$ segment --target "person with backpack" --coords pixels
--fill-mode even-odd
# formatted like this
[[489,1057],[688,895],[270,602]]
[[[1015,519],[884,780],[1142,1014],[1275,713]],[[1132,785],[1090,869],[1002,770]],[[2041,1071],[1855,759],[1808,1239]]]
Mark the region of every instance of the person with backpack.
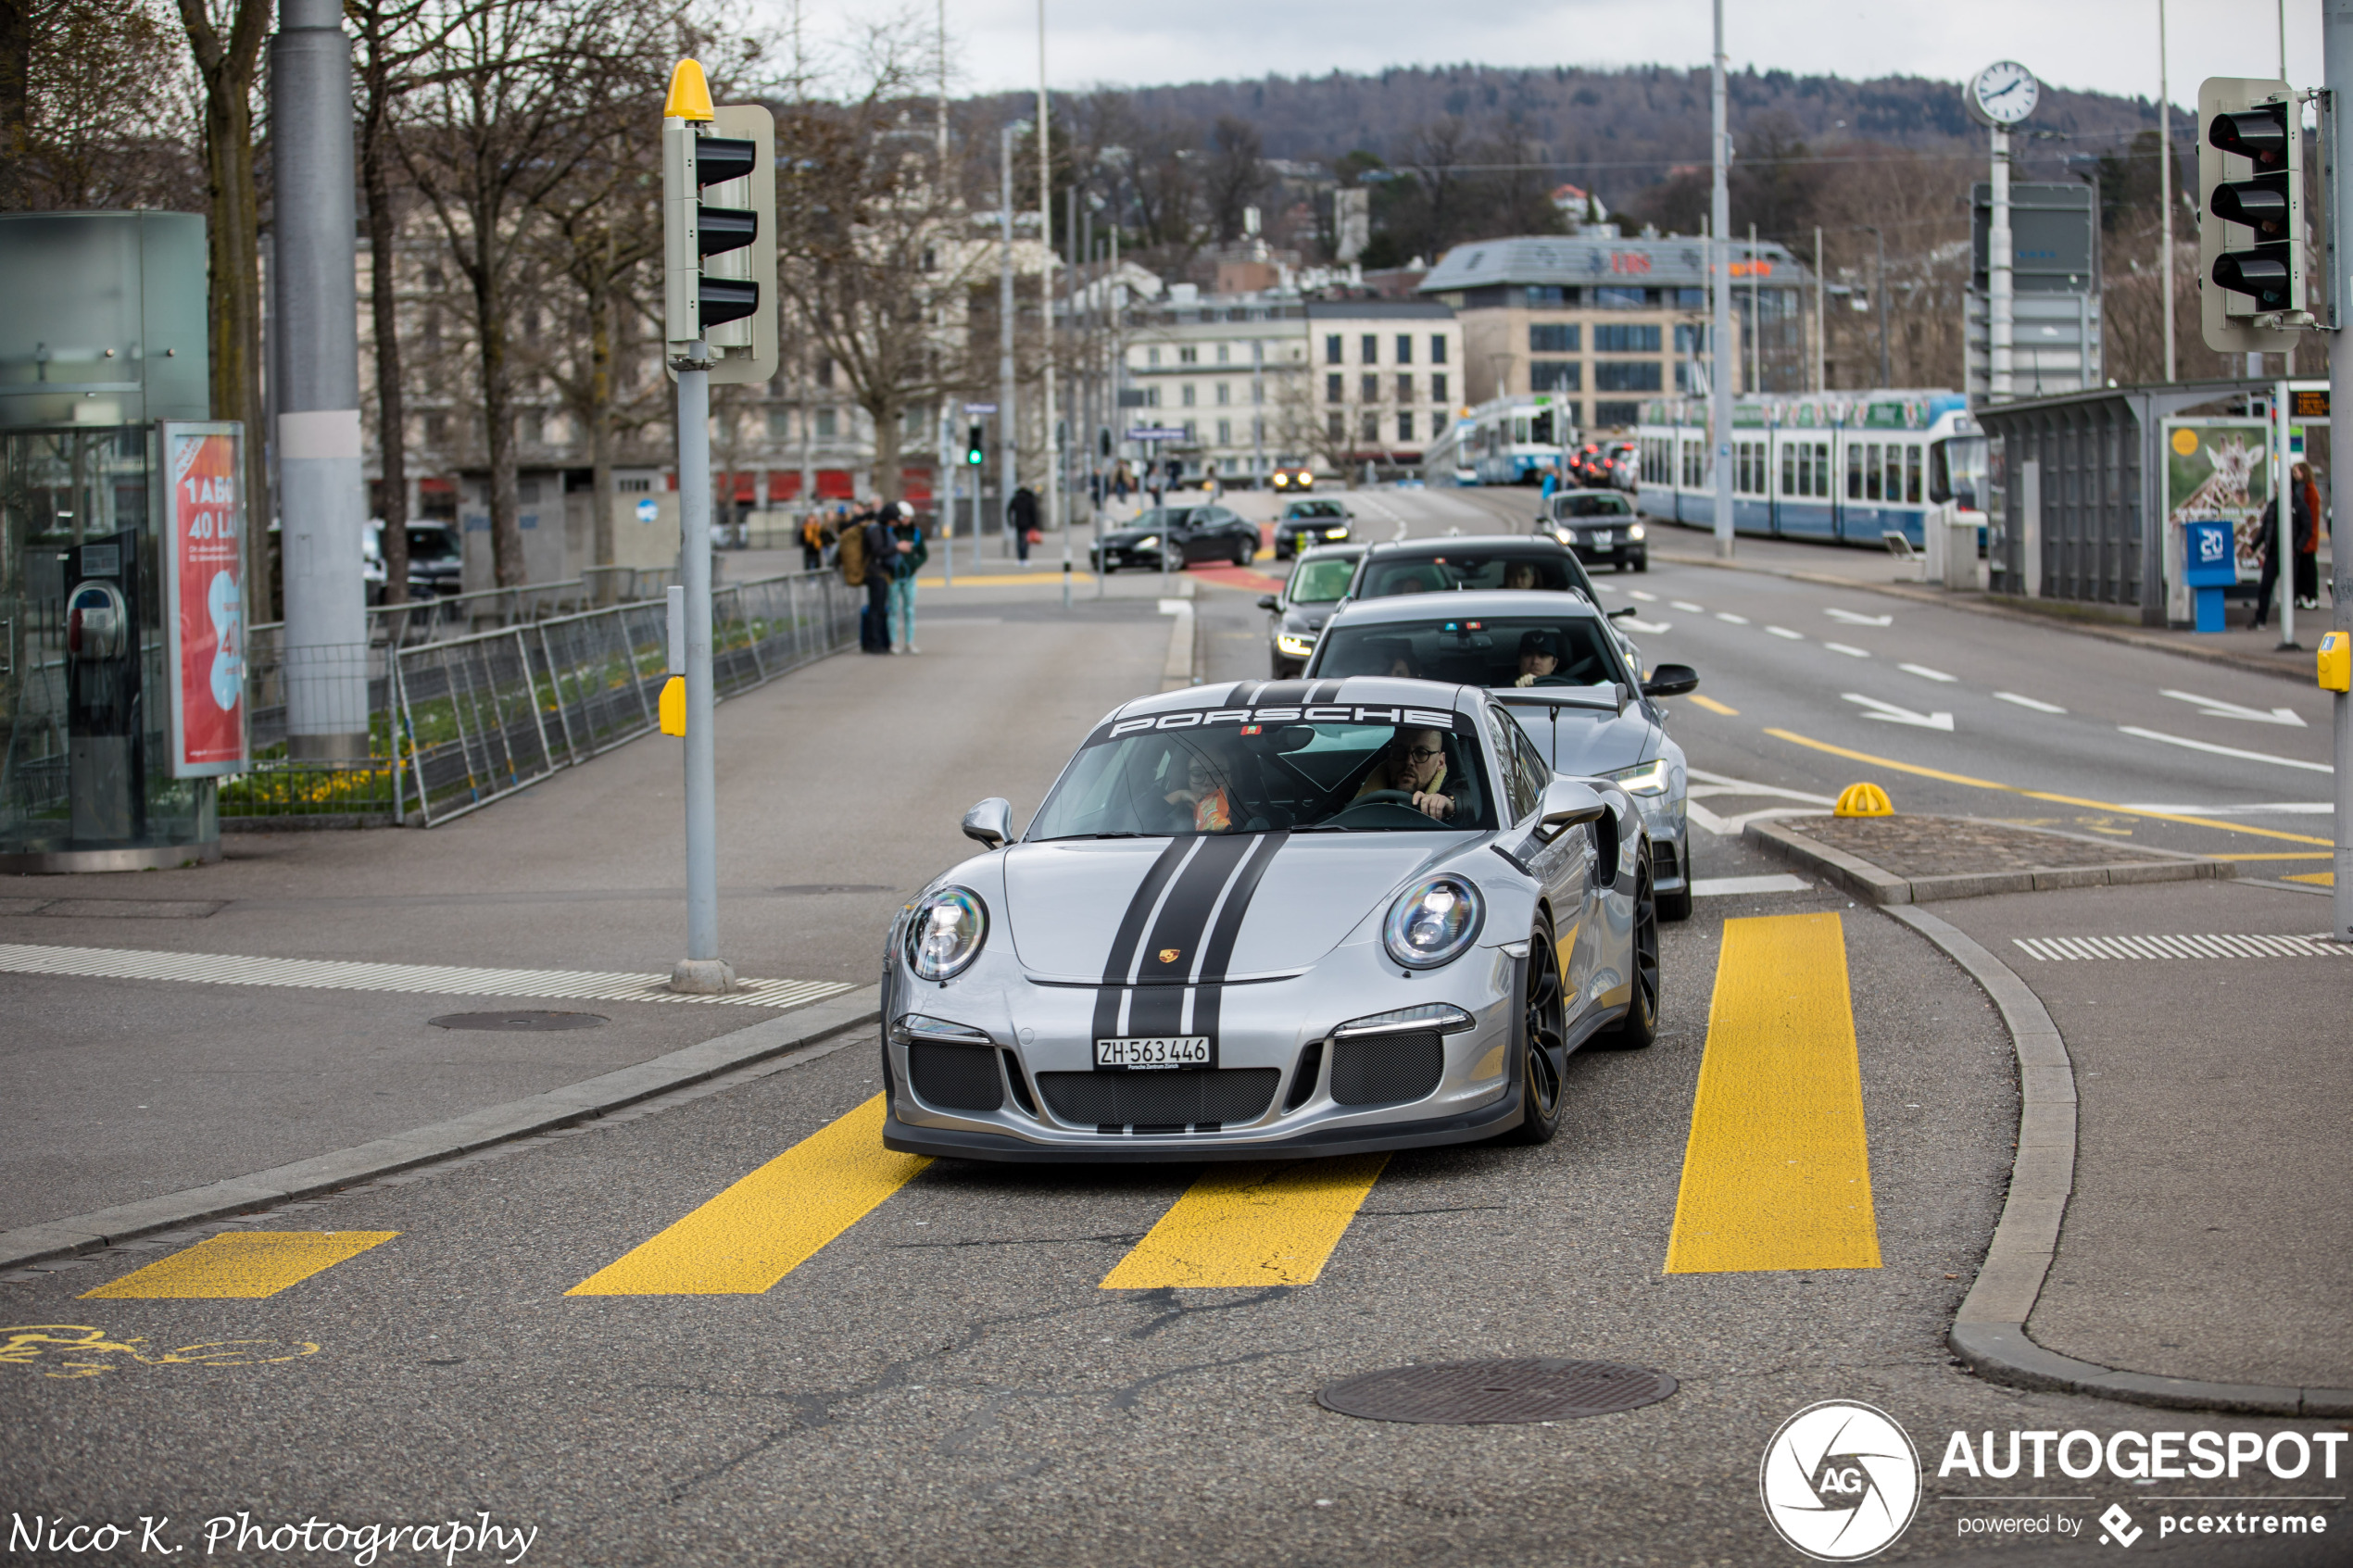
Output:
[[1038,507],[1036,495],[1026,484],[1017,488],[1009,502],[1007,509],[1008,526],[1013,534],[1018,560],[1023,564],[1026,564],[1031,533],[1038,528]]
[[[884,558],[889,578],[886,609],[886,643],[889,652],[911,655],[920,652],[913,641],[914,614],[918,574],[927,559],[927,548],[922,528],[911,505],[904,500],[884,509],[890,551]],[[899,632],[895,638],[889,633],[894,620]]]
[[860,540],[860,552],[863,567],[862,583],[868,600],[862,616],[862,651],[873,654],[887,654],[891,651],[887,630],[887,599],[891,579],[890,558],[895,552],[882,508],[869,501],[852,517],[852,526]]

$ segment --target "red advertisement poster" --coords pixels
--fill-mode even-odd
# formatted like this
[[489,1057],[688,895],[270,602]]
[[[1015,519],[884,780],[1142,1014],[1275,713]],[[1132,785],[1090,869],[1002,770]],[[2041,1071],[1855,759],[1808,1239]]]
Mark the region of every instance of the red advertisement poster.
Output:
[[240,771],[245,766],[244,595],[242,590],[244,511],[239,487],[238,433],[234,428],[167,429],[165,444],[172,487],[166,519],[170,533],[165,567],[170,597],[173,773],[182,777]]

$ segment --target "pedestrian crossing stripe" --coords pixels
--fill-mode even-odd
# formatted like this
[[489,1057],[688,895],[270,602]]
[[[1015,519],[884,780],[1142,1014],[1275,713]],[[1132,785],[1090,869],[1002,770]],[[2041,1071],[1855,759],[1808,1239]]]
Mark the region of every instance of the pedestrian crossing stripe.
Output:
[[1664,1271],[1670,1273],[1881,1267],[1842,918],[1836,912],[1726,920],[1680,1186]]
[[226,1231],[84,1294],[81,1299],[266,1298],[400,1235],[389,1231],[295,1232]]
[[1370,1193],[1390,1156],[1380,1153],[1314,1160],[1213,1166],[1101,1282],[1102,1289],[1126,1289],[1296,1286],[1314,1284]]
[[763,1293],[898,1191],[931,1162],[927,1158],[887,1150],[882,1144],[885,1099],[877,1095],[749,1174],[663,1231],[566,1292],[573,1296],[755,1295]]

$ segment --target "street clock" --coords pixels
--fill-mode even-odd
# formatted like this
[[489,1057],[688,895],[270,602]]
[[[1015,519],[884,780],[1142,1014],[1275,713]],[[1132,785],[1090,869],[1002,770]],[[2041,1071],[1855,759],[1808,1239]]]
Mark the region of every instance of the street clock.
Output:
[[1980,70],[1964,90],[1969,113],[1983,124],[2007,130],[2020,123],[2032,113],[2039,99],[2039,84],[2031,71],[2015,61],[1998,61]]

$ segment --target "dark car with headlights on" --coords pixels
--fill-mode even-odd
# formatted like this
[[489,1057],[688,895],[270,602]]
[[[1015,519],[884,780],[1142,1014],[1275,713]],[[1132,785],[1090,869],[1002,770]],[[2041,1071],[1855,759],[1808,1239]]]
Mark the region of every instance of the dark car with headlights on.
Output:
[[1688,918],[1692,906],[1687,765],[1657,699],[1695,690],[1699,676],[1685,665],[1661,665],[1644,674],[1604,615],[1579,596],[1540,593],[1468,592],[1446,596],[1400,596],[1344,605],[1330,618],[1303,675],[1308,682],[1368,674],[1401,675],[1488,688],[1492,699],[1511,711],[1553,771],[1576,777],[1607,780],[1629,792],[1644,822],[1660,917],[1673,922]]
[[1570,548],[1582,562],[1613,565],[1617,571],[1647,571],[1646,528],[1629,495],[1615,489],[1581,489],[1558,493],[1550,497],[1536,520],[1536,532],[1548,534]]
[[1345,596],[1362,546],[1340,545],[1318,546],[1301,555],[1281,592],[1261,597],[1257,604],[1270,614],[1269,643],[1271,676],[1277,681],[1298,676],[1333,608]]
[[1110,713],[1088,734],[1017,839],[1005,799],[981,801],[963,824],[985,850],[938,876],[904,907],[888,930],[880,997],[886,1148],[936,1157],[1035,1161],[1264,1160],[1555,1135],[1565,1118],[1569,1055],[1582,1046],[1648,1047],[1658,1029],[1659,948],[1649,852],[1631,797],[1615,784],[1558,777],[1489,692],[1417,681],[1360,678],[1315,684],[1239,682],[1144,696]]
[[1303,548],[1349,541],[1353,536],[1353,515],[1340,500],[1329,498],[1296,499],[1287,503],[1273,530],[1273,547],[1276,559],[1289,559]]
[[1191,507],[1164,507],[1145,510],[1125,527],[1106,533],[1090,552],[1095,571],[1107,573],[1125,569],[1163,570],[1164,564],[1175,570],[1207,561],[1245,567],[1255,558],[1260,540],[1258,527],[1224,506],[1214,504]]

